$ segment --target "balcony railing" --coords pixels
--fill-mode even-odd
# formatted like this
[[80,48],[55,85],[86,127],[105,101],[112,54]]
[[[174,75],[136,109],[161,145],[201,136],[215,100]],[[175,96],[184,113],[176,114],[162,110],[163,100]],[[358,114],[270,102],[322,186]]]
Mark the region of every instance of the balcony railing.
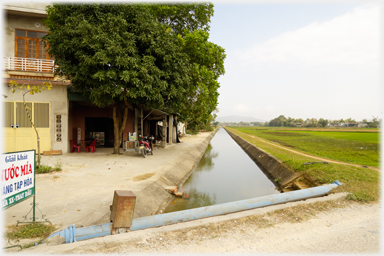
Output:
[[54,60],[37,59],[31,58],[9,57],[4,57],[5,65],[4,65],[6,70],[28,71],[41,72],[47,72],[52,73],[54,72],[56,67],[55,68]]

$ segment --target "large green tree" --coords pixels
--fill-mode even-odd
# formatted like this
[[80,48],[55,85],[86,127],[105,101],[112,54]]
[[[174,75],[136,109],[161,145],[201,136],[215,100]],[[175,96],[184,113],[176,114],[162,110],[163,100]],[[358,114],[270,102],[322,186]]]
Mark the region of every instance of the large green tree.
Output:
[[[45,38],[49,46],[49,53],[55,57],[56,63],[59,67],[58,72],[71,79],[75,90],[88,94],[93,103],[101,107],[109,105],[113,105],[114,133],[114,153],[119,153],[122,132],[125,128],[128,111],[128,102],[143,107],[164,109],[172,113],[180,113],[180,120],[187,120],[193,115],[206,118],[216,108],[218,93],[217,76],[224,73],[223,62],[225,57],[223,49],[207,41],[210,18],[213,13],[213,4],[178,4],[174,5],[124,4],[54,4],[47,7],[48,16],[46,22],[50,32]],[[196,115],[198,105],[200,109],[202,105],[207,106]],[[197,105],[195,110],[190,105]]]
[[[190,82],[187,63],[188,59],[186,54],[182,50],[182,43],[180,39],[172,34],[168,26],[157,21],[144,5],[114,4],[56,4],[47,7],[48,16],[46,22],[50,32],[45,38],[49,46],[49,53],[55,57],[56,63],[59,67],[58,71],[70,79],[76,90],[88,94],[93,103],[101,107],[108,105],[113,105],[114,132],[114,153],[119,153],[119,146],[122,140],[121,135],[125,127],[128,111],[128,102],[135,105],[144,105],[145,107],[162,108],[168,103],[175,101],[173,105],[182,104],[183,97]],[[125,112],[119,116],[119,107],[122,103]]]

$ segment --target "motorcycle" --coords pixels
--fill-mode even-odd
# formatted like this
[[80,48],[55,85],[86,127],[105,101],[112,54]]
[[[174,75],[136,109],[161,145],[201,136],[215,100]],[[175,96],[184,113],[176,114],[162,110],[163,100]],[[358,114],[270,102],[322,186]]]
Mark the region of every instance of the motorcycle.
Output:
[[153,146],[152,142],[154,139],[154,137],[149,135],[145,136],[143,136],[139,135],[139,149],[141,152],[144,158],[146,158],[148,153],[149,153],[150,151],[151,155],[153,155]]

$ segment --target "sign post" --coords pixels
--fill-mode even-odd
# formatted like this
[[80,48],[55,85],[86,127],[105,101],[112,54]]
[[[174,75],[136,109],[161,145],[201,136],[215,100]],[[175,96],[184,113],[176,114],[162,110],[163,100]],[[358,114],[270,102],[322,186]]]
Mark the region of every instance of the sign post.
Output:
[[[36,191],[35,187],[36,163],[36,150],[30,150],[28,151],[22,151],[2,154],[1,160],[2,164],[1,172],[2,180],[2,185],[1,202],[3,210],[19,203],[33,196],[32,208],[24,217],[27,221],[27,216],[32,209],[32,222],[32,223],[36,223],[35,209],[37,204],[35,202],[35,195]],[[49,222],[47,219],[41,222]],[[19,220],[17,224],[21,223]],[[31,222],[23,222],[26,223],[31,223]],[[44,219],[43,214],[42,217]]]
[[[23,216],[26,221],[17,221],[17,227],[19,223],[36,223],[35,208],[36,208],[35,197],[36,188],[35,190],[36,160],[36,150],[30,150],[28,151],[24,151],[2,154],[1,161],[1,176],[2,180],[1,203],[3,210],[15,205],[31,197],[33,197],[32,209],[24,216]],[[33,211],[32,222],[27,222],[27,217],[31,210]],[[3,248],[5,249],[15,247],[20,247],[22,250],[22,245],[13,245]],[[42,216],[43,222],[50,222]],[[12,244],[9,239],[7,243]]]
[[25,151],[10,153],[2,154],[2,194],[1,201],[3,209],[6,209],[35,195],[35,164],[36,154],[34,149],[29,151]]

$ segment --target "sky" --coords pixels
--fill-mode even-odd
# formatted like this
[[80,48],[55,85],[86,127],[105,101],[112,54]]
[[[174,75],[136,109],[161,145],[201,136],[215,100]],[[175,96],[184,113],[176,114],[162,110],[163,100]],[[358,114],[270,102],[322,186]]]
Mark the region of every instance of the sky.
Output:
[[382,70],[383,51],[379,44],[384,45],[381,32],[384,21],[381,1],[369,0],[313,0],[309,1],[289,0],[239,0],[214,0],[214,15],[211,20],[210,41],[224,48],[226,53],[225,67],[226,73],[220,77],[218,117],[235,115],[252,117],[266,121],[282,115],[293,118],[342,119],[352,118],[358,121],[375,117],[382,118],[383,114],[382,96],[384,92],[381,88],[384,80]]
[[383,78],[380,70],[383,53],[379,42],[383,44],[380,31],[383,21],[381,10],[382,6],[379,1],[311,1],[311,4],[301,2],[285,1],[249,1],[242,2],[223,1],[214,1],[214,15],[211,20],[210,41],[224,48],[226,52],[225,69],[226,73],[218,79],[220,83],[218,113],[219,117],[235,115],[252,117],[268,121],[280,115],[295,118],[307,118],[342,119],[352,118],[358,121],[363,119],[382,118],[383,108],[381,100],[383,94],[382,85]]

